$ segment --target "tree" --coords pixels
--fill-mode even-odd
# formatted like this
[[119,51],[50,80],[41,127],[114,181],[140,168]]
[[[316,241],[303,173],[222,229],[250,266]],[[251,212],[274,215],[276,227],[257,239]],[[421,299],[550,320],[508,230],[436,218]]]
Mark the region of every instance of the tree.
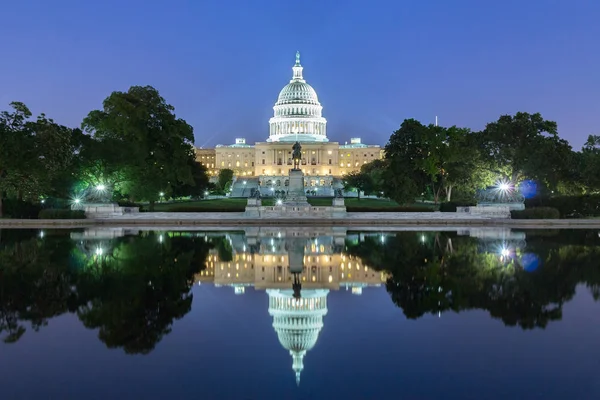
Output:
[[417,197],[423,193],[427,178],[423,171],[416,168],[415,161],[425,154],[420,145],[421,141],[421,137],[426,127],[416,120],[412,119],[408,119],[403,121],[400,128],[391,135],[389,140],[385,147],[385,157],[388,167],[384,174],[384,178],[386,183],[384,194],[399,203],[413,203]]
[[578,169],[581,175],[581,180],[589,192],[596,193],[600,191],[600,135],[590,135],[585,143],[579,156],[580,163],[579,161]]
[[415,120],[410,119],[403,122],[399,130],[393,133],[386,147],[386,157],[389,166],[388,177],[391,181],[389,195],[397,201],[411,201],[420,193],[431,193],[433,200],[437,203],[444,194],[448,202],[451,198],[453,187],[467,188],[479,183],[474,172],[478,158],[478,151],[473,145],[472,135],[468,129],[453,126],[448,128],[431,124],[426,126]]
[[367,173],[362,172],[358,171],[353,171],[344,176],[344,190],[349,191],[353,189],[357,191],[358,196],[358,200],[360,200],[361,192],[364,192],[366,196],[372,192],[374,187],[372,177]]
[[228,185],[232,182],[234,174],[234,171],[230,169],[223,169],[219,171],[218,178],[218,186],[220,190],[225,191],[227,190]]
[[568,159],[571,153],[571,149],[567,142],[558,137],[557,126],[556,122],[543,119],[540,113],[531,114],[519,112],[513,116],[507,115],[501,116],[496,122],[488,123],[483,131],[477,134],[483,155],[487,160],[490,170],[500,178],[504,178],[516,185],[524,179],[538,179],[551,186],[555,186],[568,169]]
[[174,187],[172,193],[174,197],[184,197],[188,196],[195,197],[203,197],[205,192],[209,186],[209,179],[206,168],[203,164],[191,159],[188,161],[192,176],[192,184],[186,183],[180,184]]
[[73,129],[56,123],[42,114],[30,125],[35,137],[34,142],[35,146],[34,150],[37,163],[35,172],[36,189],[31,193],[35,196],[42,195],[46,196],[67,197],[73,186],[80,167],[80,154],[85,138],[83,132],[79,129]]
[[31,117],[31,113],[27,107],[21,102],[12,102],[10,105],[13,111],[4,111],[0,113],[0,216],[3,216],[2,200],[6,197],[7,193],[18,191],[19,183],[28,182],[26,178],[27,168],[34,159],[33,147],[33,136],[28,127],[27,120]]
[[161,97],[156,89],[150,86],[133,86],[126,92],[114,92],[104,101],[102,110],[91,111],[82,123],[83,129],[101,141],[110,141],[113,151],[119,155],[117,159],[127,180],[124,190],[133,199],[145,199],[150,201],[150,209],[153,210],[154,204],[160,197],[159,193],[163,192],[169,195],[178,184],[193,184],[189,161],[193,158],[193,128],[173,113],[174,108]]
[[384,192],[385,184],[385,172],[388,167],[386,160],[374,160],[370,162],[361,166],[360,172],[366,174],[370,177],[372,184],[372,190],[378,194],[378,195]]

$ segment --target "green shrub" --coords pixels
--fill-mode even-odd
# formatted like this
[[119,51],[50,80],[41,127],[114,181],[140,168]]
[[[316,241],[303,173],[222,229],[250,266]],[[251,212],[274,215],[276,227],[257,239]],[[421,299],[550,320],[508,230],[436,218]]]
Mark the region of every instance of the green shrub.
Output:
[[127,200],[121,200],[116,203],[121,207],[140,207],[140,204]]
[[440,204],[440,211],[443,212],[455,212],[457,211],[457,207],[468,207],[475,206],[477,205],[473,202],[467,202],[451,201],[449,202],[445,202]]
[[511,219],[556,219],[560,218],[560,212],[556,208],[548,207],[536,207],[522,210],[511,210]]
[[550,207],[558,209],[562,218],[568,218],[590,216],[600,216],[600,195],[580,195],[578,196],[566,196],[544,197],[536,197],[532,199],[528,199],[524,202],[526,207]]
[[422,206],[398,206],[392,207],[358,206],[352,205],[350,206],[346,206],[347,212],[405,212],[409,213],[418,212],[431,212],[435,211],[432,207]]
[[85,214],[83,210],[58,209],[44,209],[39,212],[38,218],[41,219],[84,219],[86,218]]
[[42,208],[41,204],[35,204],[28,202],[20,200],[14,199],[3,199],[3,212],[4,216],[11,218],[26,219],[36,219],[39,213]]
[[[245,211],[245,205],[237,206],[239,205],[230,205],[222,207],[214,206],[215,207],[201,206],[174,206],[169,208],[166,212],[229,212],[241,212]],[[148,211],[150,207],[145,207],[143,211]]]

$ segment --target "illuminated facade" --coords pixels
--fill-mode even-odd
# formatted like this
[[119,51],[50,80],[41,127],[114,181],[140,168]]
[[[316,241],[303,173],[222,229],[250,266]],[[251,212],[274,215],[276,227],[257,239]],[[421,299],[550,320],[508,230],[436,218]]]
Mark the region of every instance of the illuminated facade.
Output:
[[269,136],[265,142],[259,142],[253,145],[247,144],[244,138],[238,138],[233,145],[219,145],[211,149],[196,149],[197,160],[206,166],[211,176],[217,176],[220,169],[232,169],[237,178],[258,179],[261,186],[284,187],[289,171],[292,167],[291,146],[296,141],[302,142],[302,156],[301,165],[307,186],[331,187],[334,179],[350,172],[359,170],[361,166],[369,162],[383,157],[383,151],[379,145],[367,145],[362,143],[360,138],[352,138],[350,143],[341,144],[336,142],[329,142],[326,129],[327,121],[322,115],[322,108],[315,90],[305,81],[299,55],[297,52],[291,80],[281,91],[273,108],[275,114],[269,121]]

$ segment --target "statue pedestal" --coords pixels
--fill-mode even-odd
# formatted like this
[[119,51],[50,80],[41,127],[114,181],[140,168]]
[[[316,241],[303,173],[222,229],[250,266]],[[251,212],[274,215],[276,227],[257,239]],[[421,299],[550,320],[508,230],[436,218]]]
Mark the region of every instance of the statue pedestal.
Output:
[[305,196],[304,175],[301,170],[291,170],[289,174],[289,183],[287,195],[284,205],[293,206],[310,206],[307,201],[306,194]]
[[253,217],[259,217],[260,215],[260,210],[262,203],[261,199],[259,198],[248,198],[247,205],[245,209],[245,212],[246,216]]
[[333,199],[332,204],[332,216],[335,217],[344,217],[346,213],[346,209],[344,199],[343,197],[337,197]]

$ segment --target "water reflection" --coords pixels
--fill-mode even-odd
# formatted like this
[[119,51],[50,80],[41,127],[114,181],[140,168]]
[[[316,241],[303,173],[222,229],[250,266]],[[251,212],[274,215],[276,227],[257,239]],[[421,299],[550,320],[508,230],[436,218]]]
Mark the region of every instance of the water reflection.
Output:
[[506,325],[513,326],[517,325],[524,329],[545,328],[550,321],[562,319],[562,306],[573,297],[578,284],[585,283],[597,301],[600,297],[600,240],[596,231],[541,231],[517,232],[506,229],[475,229],[461,232],[432,232],[416,235],[411,232],[396,233],[382,240],[370,236],[349,244],[347,248],[348,253],[371,265],[374,269],[387,272],[386,288],[395,304],[402,309],[406,317],[416,319],[428,313],[440,315],[449,311],[459,312],[472,309],[487,310],[492,317],[501,319]]
[[281,346],[289,351],[292,370],[299,384],[306,355],[317,342],[328,312],[327,298],[332,290],[348,290],[357,295],[366,287],[384,285],[392,301],[408,318],[417,319],[427,314],[442,316],[449,311],[483,310],[506,325],[525,329],[542,328],[562,318],[563,305],[574,297],[576,285],[585,284],[597,301],[600,297],[600,239],[597,231],[516,231],[508,229],[476,229],[442,232],[354,232],[339,228],[253,228],[237,232],[158,232],[109,229],[24,231],[6,230],[0,232],[0,336],[5,343],[16,343],[28,330],[39,331],[54,317],[68,313],[75,314],[86,328],[97,330],[99,339],[109,348],[122,348],[127,354],[148,354],[171,331],[174,321],[184,317],[193,305],[192,285],[214,284],[242,296],[248,286],[264,291],[268,298],[268,311]]

